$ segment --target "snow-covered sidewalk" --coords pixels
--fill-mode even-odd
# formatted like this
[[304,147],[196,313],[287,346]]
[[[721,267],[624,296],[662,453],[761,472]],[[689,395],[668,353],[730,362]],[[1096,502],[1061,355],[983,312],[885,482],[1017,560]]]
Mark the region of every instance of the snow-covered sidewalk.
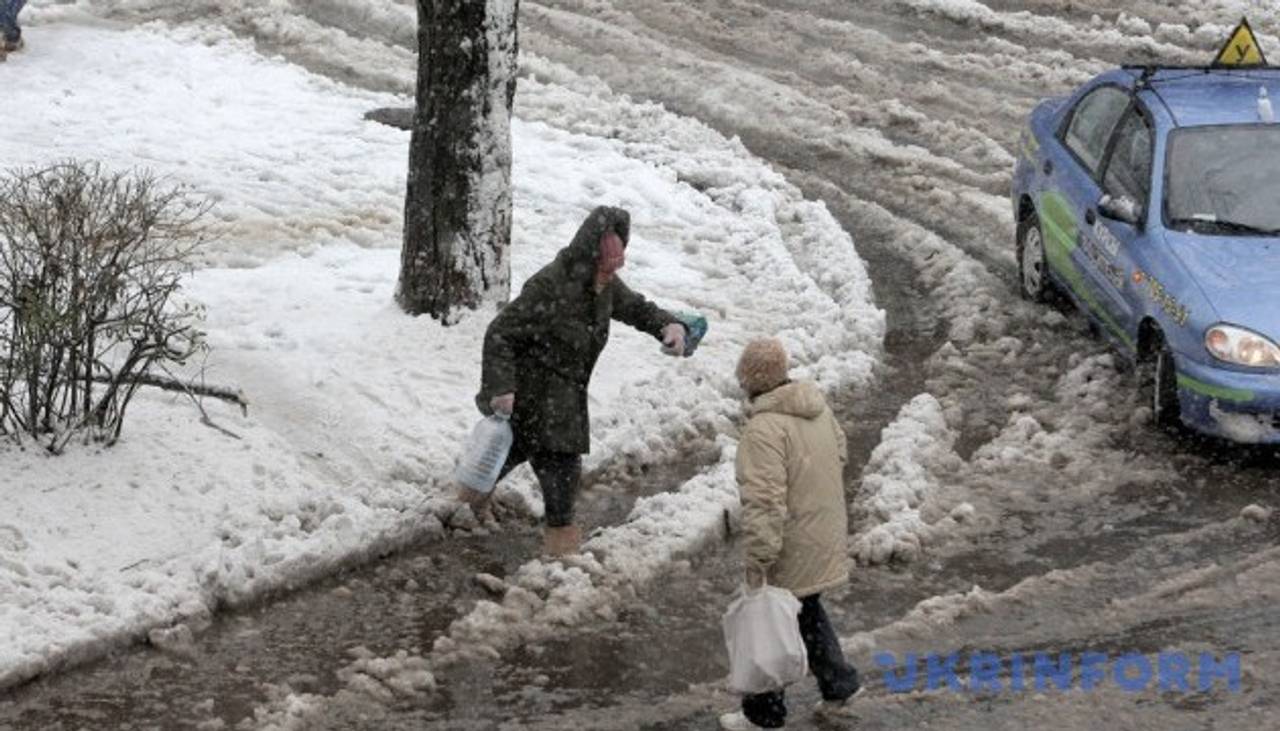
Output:
[[[251,405],[248,417],[219,403],[205,403],[211,417],[239,439],[205,428],[186,399],[152,393],[138,397],[121,443],[110,449],[76,445],[62,458],[0,445],[0,480],[7,509],[0,516],[0,688],[146,633],[287,587],[441,529],[437,514],[451,509],[446,481],[459,441],[473,422],[481,340],[492,311],[473,313],[452,329],[402,315],[394,304],[408,134],[361,120],[366,110],[407,100],[345,87],[254,51],[215,26],[150,26],[126,30],[34,23],[31,48],[0,67],[6,110],[0,166],[36,166],[72,157],[102,160],[112,167],[149,166],[212,197],[221,234],[187,291],[208,309],[209,381],[243,387]],[[791,347],[802,374],[833,388],[868,384],[885,326],[853,244],[823,206],[809,202],[737,143],[652,105],[638,105],[551,63],[527,58],[513,127],[515,159],[514,272],[517,285],[555,254],[594,204],[621,205],[632,212],[633,234],[625,279],[666,307],[703,312],[712,331],[696,358],[665,359],[652,339],[619,326],[599,366],[591,395],[595,442],[589,465],[611,457],[651,463],[678,454],[698,429],[731,435],[738,402],[731,365],[745,339],[779,333]],[[645,501],[633,517],[656,560],[688,541],[699,510],[718,501],[699,498]],[[520,474],[506,487],[540,510],[530,474]],[[715,492],[732,494],[722,469]]]

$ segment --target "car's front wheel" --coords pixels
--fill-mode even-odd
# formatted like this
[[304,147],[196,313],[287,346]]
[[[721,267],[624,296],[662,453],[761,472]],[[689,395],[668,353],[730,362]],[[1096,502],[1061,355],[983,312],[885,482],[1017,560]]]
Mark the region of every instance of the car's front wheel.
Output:
[[1163,336],[1158,332],[1139,365],[1138,373],[1140,396],[1152,409],[1152,421],[1161,428],[1176,427],[1180,422],[1180,409],[1177,392],[1177,376],[1173,356]]
[[1019,267],[1020,293],[1023,298],[1035,302],[1044,302],[1048,299],[1050,288],[1048,276],[1048,265],[1043,236],[1036,215],[1032,214],[1019,223],[1017,231],[1017,256]]

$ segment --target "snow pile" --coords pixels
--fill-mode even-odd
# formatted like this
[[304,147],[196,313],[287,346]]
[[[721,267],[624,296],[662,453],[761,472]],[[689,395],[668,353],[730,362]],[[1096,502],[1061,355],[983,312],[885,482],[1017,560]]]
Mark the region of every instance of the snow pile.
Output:
[[[37,23],[44,17],[78,18],[76,5],[31,16],[41,51],[11,58],[6,70],[7,134],[0,141],[0,160],[37,166],[72,156],[102,159],[110,167],[146,166],[212,195],[221,237],[187,291],[207,309],[212,356],[203,367],[207,381],[242,387],[251,403],[248,418],[216,401],[204,404],[211,418],[235,437],[206,428],[183,397],[140,393],[121,444],[111,450],[79,449],[61,460],[2,446],[8,511],[0,523],[0,686],[16,682],[176,622],[202,623],[216,607],[245,602],[438,532],[454,508],[445,483],[458,444],[472,425],[482,337],[492,310],[469,314],[447,331],[426,318],[406,318],[394,305],[408,134],[361,121],[368,108],[406,104],[396,97],[351,89],[254,53],[252,45],[213,27],[151,25],[126,32]],[[821,205],[814,204],[734,142],[652,105],[633,104],[546,62],[538,65],[541,80],[521,85],[514,122],[513,282],[518,286],[568,241],[590,208],[602,202],[630,209],[634,226],[625,277],[630,285],[671,309],[701,311],[711,320],[711,335],[693,359],[663,358],[654,340],[619,326],[597,369],[590,393],[595,441],[588,470],[611,460],[643,464],[668,459],[731,432],[741,404],[731,372],[742,343],[762,333],[777,334],[793,349],[798,373],[832,389],[868,385],[884,331],[883,314],[871,304],[870,282],[848,236]],[[628,527],[592,539],[609,561],[645,581],[667,557],[707,539],[734,493],[723,468],[679,493],[641,502]],[[564,588],[546,617],[566,617],[613,600],[582,584],[583,598]],[[523,469],[502,488],[540,510],[531,475]]]
[[920,602],[900,620],[871,631],[857,633],[841,639],[842,648],[850,655],[863,656],[893,641],[912,640],[926,640],[946,632],[948,628],[964,618],[990,612],[993,602],[1002,595],[984,590],[976,584],[970,591],[931,597]]
[[1209,406],[1209,414],[1218,424],[1225,436],[1234,441],[1247,444],[1256,444],[1265,443],[1274,431],[1274,424],[1273,417],[1269,415],[1263,416],[1230,412],[1222,409],[1217,400],[1211,400]]
[[1141,17],[1131,15],[1121,12],[1116,21],[1116,26],[1126,34],[1138,36],[1148,36],[1152,35],[1152,28],[1150,23]]
[[379,658],[371,651],[363,647],[356,647],[349,652],[356,658],[352,664],[338,671],[337,676],[351,691],[365,693],[384,702],[398,698],[413,697],[435,689],[436,683],[425,659],[402,650],[390,658]]
[[299,694],[291,692],[291,689],[286,686],[269,688],[269,703],[254,708],[254,721],[251,725],[246,721],[243,726],[259,729],[261,731],[304,731],[311,727],[309,719],[322,698],[311,694]]
[[1257,523],[1265,523],[1270,520],[1275,509],[1256,504],[1252,504],[1242,509],[1240,516],[1243,520],[1250,521]]
[[[873,452],[864,470],[858,504],[871,515],[855,532],[850,553],[862,564],[880,564],[895,559],[908,561],[918,559],[930,538],[950,531],[972,508],[963,504],[951,508],[942,504],[947,490],[943,480],[955,479],[962,462],[952,449],[956,435],[946,425],[940,404],[932,395],[922,394],[903,407],[896,420],[883,430],[881,441]],[[950,508],[954,514],[938,517]]]

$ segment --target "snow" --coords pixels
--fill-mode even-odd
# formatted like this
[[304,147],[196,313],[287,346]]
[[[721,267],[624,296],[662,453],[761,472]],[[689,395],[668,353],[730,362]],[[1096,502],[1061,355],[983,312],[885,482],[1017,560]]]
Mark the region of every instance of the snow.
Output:
[[[158,169],[214,197],[221,235],[188,290],[209,309],[210,382],[240,385],[252,400],[249,415],[208,401],[210,416],[239,439],[203,428],[183,398],[151,393],[140,398],[122,444],[109,451],[80,446],[62,460],[0,447],[8,510],[0,520],[0,687],[136,638],[181,655],[216,608],[251,601],[458,525],[443,479],[473,419],[479,345],[491,309],[466,316],[451,330],[402,316],[391,301],[398,261],[407,134],[360,120],[369,108],[406,105],[413,79],[413,4],[388,0],[85,0],[57,5],[37,2],[26,10],[34,46],[5,65],[6,134],[0,143],[3,164],[41,164],[75,154]],[[920,276],[919,329],[950,341],[928,360],[926,389],[889,424],[863,475],[851,552],[865,565],[942,553],[961,531],[991,531],[1008,512],[1047,502],[1062,512],[1125,487],[1157,486],[1174,472],[1114,443],[1144,417],[1116,405],[1128,388],[1108,356],[1040,350],[1038,340],[1076,322],[1014,301],[1010,285],[1007,128],[954,121],[949,105],[989,108],[1019,125],[1030,99],[1009,91],[1068,89],[1125,56],[1200,63],[1219,46],[1237,16],[1247,8],[1257,27],[1273,27],[1280,13],[1238,0],[1161,3],[1162,23],[1140,8],[1088,24],[966,0],[904,0],[894,3],[986,39],[962,50],[886,36],[883,30],[760,6],[768,22],[813,26],[835,51],[795,57],[796,79],[776,76],[661,41],[617,20],[629,10],[607,2],[579,3],[581,14],[526,3],[534,37],[572,25],[609,51],[590,58],[637,92],[677,99],[681,110],[766,139],[786,124],[801,160],[843,155],[853,171],[894,171],[847,181],[850,215],[891,240]],[[598,202],[628,207],[635,223],[626,280],[668,307],[701,311],[711,318],[711,337],[692,361],[659,358],[655,342],[619,327],[590,393],[596,441],[589,469],[613,460],[642,465],[709,449],[719,456],[707,473],[638,503],[626,521],[591,536],[581,559],[529,562],[508,578],[476,577],[496,598],[478,603],[432,644],[383,659],[364,651],[339,675],[347,690],[385,698],[429,693],[453,659],[491,657],[597,617],[606,619],[681,557],[705,549],[736,504],[731,468],[739,402],[730,373],[741,342],[762,331],[781,335],[800,362],[799,374],[833,389],[867,387],[884,329],[863,265],[831,215],[729,138],[653,104],[637,103],[558,63],[585,50],[549,39],[555,58],[525,53],[514,121],[514,285],[544,264]],[[845,640],[850,649],[947,636],[958,623],[1008,614],[1032,600],[1076,606],[1074,590],[1101,577],[1123,582],[1161,557],[1152,550],[1113,572],[1098,565],[1051,573],[994,595],[979,588],[927,600],[899,622]],[[318,699],[285,691],[264,722],[304,729]],[[501,497],[537,514],[541,503],[524,469],[502,486]],[[108,20],[180,16],[217,19],[120,31]],[[962,100],[928,73],[953,68],[976,79]],[[880,67],[905,59],[924,77],[909,91]],[[1129,610],[1141,617],[1181,586],[1137,594]],[[1277,569],[1271,558],[1245,571],[1260,596]],[[1041,378],[994,383],[997,363]],[[365,89],[344,86],[264,54],[275,53]],[[1272,508],[1249,505],[1238,524],[1266,522]],[[988,433],[971,433],[983,409],[1000,414]],[[761,36],[761,55],[794,52]],[[703,16],[674,4],[675,23]],[[726,26],[725,44],[750,42]]]
[[[70,156],[97,158],[119,167],[146,166],[191,184],[216,202],[222,240],[206,253],[207,264],[230,267],[258,265],[286,251],[331,244],[384,247],[398,234],[404,191],[404,155],[388,154],[402,149],[404,133],[360,120],[367,109],[397,103],[397,97],[349,89],[256,54],[224,30],[181,27],[165,31],[160,26],[124,33],[98,29],[32,26],[41,35],[39,54],[15,54],[6,67],[7,133],[0,143],[4,167],[31,166]],[[233,48],[234,66],[224,67]]]
[[[0,156],[6,165],[40,165],[71,157],[97,158],[116,168],[147,166],[212,197],[219,234],[186,291],[208,309],[206,328],[213,349],[202,377],[245,390],[249,413],[206,400],[210,417],[235,437],[204,427],[184,396],[139,394],[120,444],[110,449],[77,444],[62,458],[0,445],[8,510],[0,522],[0,687],[146,636],[180,653],[217,608],[243,604],[439,532],[453,509],[446,480],[459,444],[477,417],[471,398],[479,380],[479,347],[492,310],[470,313],[451,329],[402,315],[392,301],[398,265],[408,134],[361,120],[367,109],[407,104],[401,97],[355,89],[318,77],[211,26],[154,23],[124,31],[85,21],[84,5],[31,8],[29,32],[40,49],[14,56],[5,67],[7,115]],[[513,281],[520,284],[567,242],[590,207],[604,202],[631,210],[633,231],[625,279],[664,306],[707,314],[712,330],[694,359],[662,358],[653,339],[619,327],[600,364],[591,391],[594,445],[588,468],[613,460],[652,464],[712,443],[722,457],[708,473],[639,503],[625,524],[606,529],[587,543],[596,553],[578,567],[532,561],[518,573],[502,604],[483,604],[453,634],[511,623],[493,651],[582,616],[609,614],[633,584],[648,581],[667,561],[708,541],[737,502],[731,472],[734,420],[741,408],[731,367],[744,341],[761,333],[777,334],[791,347],[799,377],[816,379],[830,390],[868,386],[885,325],[852,242],[831,216],[732,140],[654,105],[634,103],[549,61],[529,57],[513,120]],[[349,676],[419,692],[436,682],[425,663],[409,655],[392,664],[360,657]],[[536,514],[541,508],[530,474],[522,469],[500,490]]]
[[1217,401],[1213,399],[1209,406],[1209,415],[1217,424],[1222,433],[1233,441],[1246,444],[1256,444],[1265,443],[1273,434],[1275,430],[1272,417],[1249,414],[1234,413],[1223,409]]
[[959,469],[962,462],[952,449],[956,435],[947,425],[939,402],[932,395],[922,394],[903,407],[897,419],[885,429],[863,472],[858,504],[871,513],[869,519],[855,529],[851,555],[862,564],[882,564],[894,559],[909,560],[918,559],[931,536],[946,532],[953,519],[949,517],[930,525],[922,516],[923,509],[934,508],[945,492],[945,480]]
[[1274,513],[1274,509],[1255,504],[1252,504],[1241,510],[1241,518],[1258,523],[1264,523],[1268,521]]
[[[512,206],[511,163],[512,159],[511,122],[514,86],[518,69],[516,0],[486,0],[486,40],[488,47],[489,88],[480,92],[484,94],[484,106],[490,114],[477,131],[472,149],[483,151],[484,166],[468,214],[468,226],[471,231],[490,232],[499,237],[508,237],[511,229]],[[476,264],[481,270],[479,279],[473,271],[470,282],[487,282],[490,287],[486,299],[501,304],[510,298],[510,257],[496,256],[491,260],[485,255]],[[488,248],[481,241],[473,250],[486,252]]]
[[[913,8],[919,13],[939,16],[986,31],[998,30],[1017,34],[1031,45],[1039,39],[1056,46],[1069,38],[1069,44],[1103,55],[1123,51],[1135,55],[1141,52],[1152,58],[1159,58],[1168,63],[1195,63],[1198,59],[1195,50],[1161,42],[1143,33],[1134,18],[1121,17],[1115,28],[1108,24],[1085,29],[1062,18],[1037,15],[1029,11],[1000,12],[974,0],[900,0],[899,4]],[[1220,39],[1226,37],[1224,32],[1213,37]]]
[[[896,621],[842,638],[842,645],[857,665],[875,651],[918,652],[923,648],[938,652],[972,648],[1004,648],[1026,653],[1030,648],[1070,647],[1082,637],[1093,637],[1102,628],[1142,628],[1161,624],[1170,618],[1221,607],[1228,595],[1233,606],[1256,607],[1274,601],[1276,576],[1280,574],[1280,550],[1272,547],[1234,551],[1211,557],[1213,548],[1225,545],[1239,529],[1237,519],[1232,517],[1184,532],[1155,535],[1129,553],[1096,562],[1055,569],[1024,579],[1001,591],[990,591],[981,587],[925,598]],[[1157,642],[1173,641],[1172,650],[1191,651],[1196,645],[1161,635]],[[1222,650],[1207,643],[1204,649]]]
[[[1116,475],[1123,475],[1126,486],[1156,486],[1175,478],[1173,467],[1159,459],[1112,448],[1117,431],[1146,428],[1142,418],[1115,406],[1131,389],[1117,371],[1111,355],[1072,355],[1056,379],[1052,399],[1042,401],[1014,391],[995,407],[1005,412],[1006,424],[965,460],[955,452],[958,426],[965,424],[974,404],[956,398],[968,384],[984,377],[979,365],[965,362],[948,342],[932,358],[944,375],[933,379],[933,393],[916,396],[884,431],[863,472],[861,488],[855,502],[850,554],[863,565],[919,560],[927,553],[937,553],[958,536],[985,534],[999,527],[1001,516],[1019,504],[1029,509],[1050,498],[1064,505],[1094,500],[1116,489]],[[1028,370],[1034,370],[1045,355],[1006,335],[993,341],[970,346],[971,356],[997,358],[1018,354]],[[1057,315],[1043,319],[1061,325]],[[954,381],[948,374],[948,368],[957,371]]]
[[436,683],[425,659],[402,650],[390,658],[380,658],[367,648],[357,647],[350,652],[356,658],[353,663],[337,672],[338,679],[352,689],[389,701],[398,697],[410,697],[434,690]]

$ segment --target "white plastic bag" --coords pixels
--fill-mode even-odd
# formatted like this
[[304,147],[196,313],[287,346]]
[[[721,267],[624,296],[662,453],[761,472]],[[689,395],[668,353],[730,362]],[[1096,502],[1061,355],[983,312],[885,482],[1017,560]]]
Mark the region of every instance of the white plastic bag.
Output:
[[730,660],[729,688],[739,693],[754,694],[778,690],[803,678],[807,671],[807,652],[801,636],[798,619],[802,603],[789,591],[777,587],[765,586],[757,589],[741,591],[728,608],[723,618],[723,627]]
[[495,414],[480,421],[473,430],[455,467],[454,478],[461,485],[482,495],[491,492],[506,461],[514,438],[508,415]]

